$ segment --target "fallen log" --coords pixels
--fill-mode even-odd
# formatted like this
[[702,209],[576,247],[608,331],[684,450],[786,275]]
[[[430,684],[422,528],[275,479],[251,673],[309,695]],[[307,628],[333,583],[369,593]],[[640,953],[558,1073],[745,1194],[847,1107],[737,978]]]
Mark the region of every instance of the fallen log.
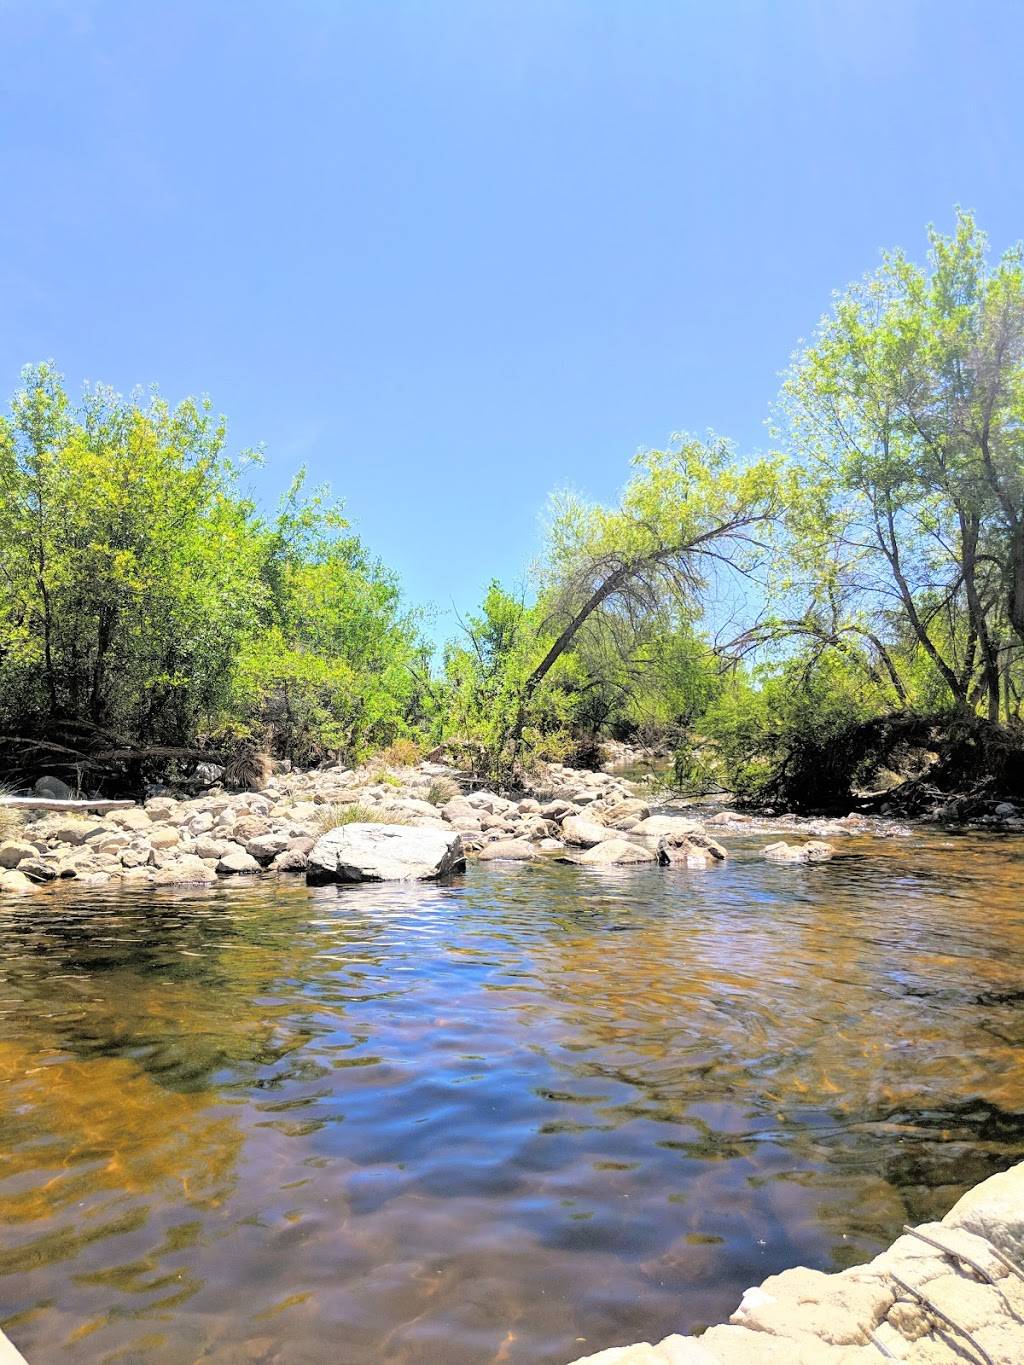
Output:
[[101,812],[131,808],[137,804],[129,799],[62,799],[38,797],[22,797],[0,796],[0,807],[12,807],[25,810],[62,811],[82,811]]

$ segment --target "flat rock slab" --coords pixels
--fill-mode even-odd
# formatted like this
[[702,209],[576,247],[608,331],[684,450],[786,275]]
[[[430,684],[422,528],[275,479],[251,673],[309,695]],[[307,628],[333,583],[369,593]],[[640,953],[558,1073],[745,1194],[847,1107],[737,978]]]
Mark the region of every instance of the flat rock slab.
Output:
[[631,834],[650,837],[683,837],[703,832],[704,825],[699,821],[683,817],[654,815],[641,820],[632,827]]
[[461,838],[457,832],[438,828],[353,822],[330,831],[318,840],[309,854],[306,872],[307,884],[431,880],[465,868],[465,855]]

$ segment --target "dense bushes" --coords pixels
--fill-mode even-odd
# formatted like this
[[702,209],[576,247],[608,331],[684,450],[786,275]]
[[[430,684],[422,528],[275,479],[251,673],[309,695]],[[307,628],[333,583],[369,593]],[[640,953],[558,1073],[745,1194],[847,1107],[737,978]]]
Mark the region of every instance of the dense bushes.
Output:
[[172,409],[158,397],[126,399],[98,388],[74,408],[57,373],[47,365],[31,368],[0,427],[0,744],[5,767],[16,776],[56,767],[92,786],[104,778],[139,783],[147,770],[244,745],[304,761],[331,752],[353,754],[402,734],[416,699],[407,664],[418,649],[414,622],[403,612],[394,579],[366,556],[338,513],[321,495],[305,499],[297,482],[277,519],[264,519],[239,489],[239,466],[226,458],[224,425],[207,406],[189,400]]

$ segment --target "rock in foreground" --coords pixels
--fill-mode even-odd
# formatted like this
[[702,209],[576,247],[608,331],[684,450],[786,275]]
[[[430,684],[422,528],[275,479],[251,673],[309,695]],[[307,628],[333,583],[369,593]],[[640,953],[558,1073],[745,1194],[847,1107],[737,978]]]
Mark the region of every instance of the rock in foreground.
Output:
[[306,882],[312,884],[431,880],[465,868],[465,856],[460,834],[439,828],[367,823],[352,823],[331,830],[317,841],[308,855]]

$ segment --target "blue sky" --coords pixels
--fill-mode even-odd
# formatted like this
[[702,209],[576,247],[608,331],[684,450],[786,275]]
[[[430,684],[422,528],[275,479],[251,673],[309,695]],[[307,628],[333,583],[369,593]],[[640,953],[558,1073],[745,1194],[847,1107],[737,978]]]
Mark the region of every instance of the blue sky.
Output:
[[0,0],[0,383],[9,394],[25,361],[55,358],[73,387],[97,379],[123,389],[156,381],[169,399],[206,391],[230,420],[233,445],[265,444],[267,457],[252,486],[271,505],[299,463],[334,486],[369,545],[400,572],[411,600],[438,606],[437,634],[454,629],[448,606],[471,607],[492,575],[516,581],[538,547],[538,514],[550,489],[570,484],[597,498],[612,498],[637,447],[661,445],[673,430],[716,428],[751,450],[767,443],[763,424],[789,354],[828,305],[831,292],[873,265],[885,244],[921,252],[926,222],[949,226],[955,203],[974,208],[999,249],[1022,236],[1024,5],[892,0],[660,1],[656,0],[333,0],[110,0]]

